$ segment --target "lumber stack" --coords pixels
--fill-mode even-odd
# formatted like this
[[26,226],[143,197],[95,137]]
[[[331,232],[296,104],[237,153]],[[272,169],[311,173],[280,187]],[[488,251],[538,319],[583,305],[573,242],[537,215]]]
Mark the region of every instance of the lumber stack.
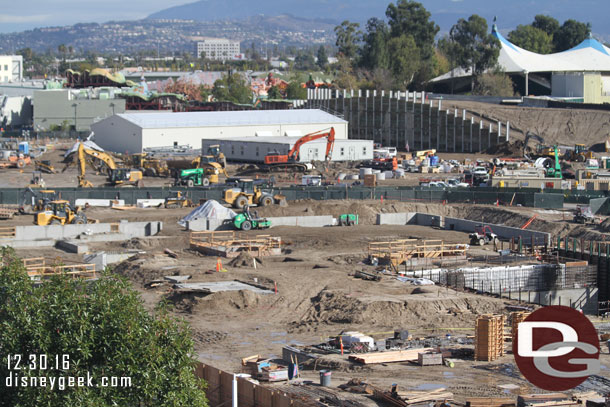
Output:
[[411,349],[398,351],[382,352],[374,352],[362,354],[350,355],[348,359],[358,363],[367,364],[373,364],[399,362],[408,362],[417,361],[419,353],[425,353],[434,350],[434,348],[419,348],[415,349]]
[[440,388],[432,391],[410,391],[393,393],[389,391],[383,391],[375,387],[373,389],[373,398],[384,401],[396,407],[405,407],[416,404],[440,401],[447,401],[453,399],[453,393],[449,392],[444,388]]
[[514,400],[510,398],[500,398],[483,397],[479,398],[470,398],[466,400],[466,406],[469,407],[516,407],[516,404]]
[[520,395],[518,398],[518,407],[549,407],[554,406],[568,407],[575,406],[573,407],[581,406],[581,404],[574,400],[568,395],[564,393],[547,393],[545,394],[538,394]]
[[518,312],[513,312],[509,315],[511,315],[512,327],[511,336],[512,334],[512,339],[514,342],[517,334],[518,324],[522,322],[532,313],[528,312],[525,312],[522,311]]
[[492,361],[497,359],[504,354],[504,330],[505,316],[501,315],[483,315],[476,319],[475,336],[475,352],[474,359],[478,361]]

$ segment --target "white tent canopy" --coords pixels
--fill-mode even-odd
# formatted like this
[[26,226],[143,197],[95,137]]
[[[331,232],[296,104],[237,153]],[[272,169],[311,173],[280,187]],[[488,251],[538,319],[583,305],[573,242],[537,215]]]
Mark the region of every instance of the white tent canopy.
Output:
[[[491,32],[500,42],[501,47],[498,59],[498,66],[507,73],[518,74],[545,72],[610,72],[610,49],[592,37],[586,39],[576,46],[566,51],[550,54],[540,54],[528,51],[513,44],[500,34],[494,24]],[[457,68],[431,80],[432,83],[445,81],[455,78],[462,78],[471,76],[471,69]]]

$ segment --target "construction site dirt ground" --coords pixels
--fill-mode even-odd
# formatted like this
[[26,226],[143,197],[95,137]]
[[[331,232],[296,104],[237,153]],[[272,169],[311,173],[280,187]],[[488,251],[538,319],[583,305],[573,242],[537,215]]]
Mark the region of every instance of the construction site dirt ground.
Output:
[[[448,215],[519,227],[535,214],[539,214],[529,228],[554,233],[584,236],[603,233],[604,224],[598,230],[571,223],[570,212],[537,210],[532,208],[434,204],[387,201],[307,201],[290,202],[288,207],[273,206],[258,209],[262,216],[313,215],[359,213],[361,225],[350,227],[301,228],[281,226],[262,231],[249,231],[246,236],[268,234],[282,238],[283,255],[262,258],[260,264],[245,256],[232,260],[222,258],[222,266],[227,272],[216,272],[217,259],[189,249],[189,233],[175,223],[192,209],[139,209],[120,211],[107,208],[88,208],[87,215],[106,223],[126,219],[130,221],[163,220],[163,232],[156,237],[131,239],[123,242],[89,244],[90,252],[139,250],[138,254],[123,262],[112,266],[112,272],[125,276],[141,294],[145,306],[152,311],[160,302],[167,301],[173,314],[186,320],[191,327],[197,359],[225,371],[241,372],[241,358],[253,355],[280,358],[283,345],[315,345],[343,331],[359,331],[377,338],[391,337],[395,329],[407,329],[415,338],[442,337],[447,347],[474,347],[465,337],[474,334],[475,319],[481,314],[507,313],[506,307],[518,303],[506,299],[432,286],[415,286],[385,275],[380,282],[366,281],[353,277],[356,271],[372,271],[375,267],[364,263],[369,242],[412,238],[443,241],[447,243],[468,243],[467,233],[417,226],[374,225],[377,213],[415,211]],[[333,387],[357,376],[385,389],[395,382],[403,389],[429,390],[442,386],[453,392],[457,401],[468,397],[499,396],[537,391],[518,372],[512,355],[508,354],[493,362],[476,362],[471,359],[458,360],[455,367],[435,366],[422,367],[406,363],[361,366],[347,361],[347,356],[333,355],[324,357],[313,370],[301,370],[302,377],[317,382],[320,368],[331,368]],[[190,282],[239,281],[268,288],[270,293],[257,293],[247,290],[218,292],[210,294],[178,292],[169,283],[147,289],[150,282],[176,275],[190,275]],[[604,346],[601,358],[602,370],[599,379],[591,379],[580,389],[610,391],[610,356]],[[51,249],[36,249],[36,255],[68,262],[83,262],[82,256]],[[2,224],[31,224],[32,216],[21,216]],[[490,253],[492,246],[472,248],[471,254]],[[32,249],[17,251],[22,257],[32,257]],[[170,249],[178,258],[167,255],[164,249]],[[449,341],[445,340],[447,333],[454,337]]]

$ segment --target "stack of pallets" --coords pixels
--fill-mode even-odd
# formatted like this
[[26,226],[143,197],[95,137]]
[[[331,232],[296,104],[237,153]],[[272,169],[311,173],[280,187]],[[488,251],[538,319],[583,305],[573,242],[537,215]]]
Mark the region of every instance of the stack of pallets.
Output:
[[501,315],[483,315],[476,319],[475,336],[475,352],[474,359],[478,361],[492,361],[497,359],[504,354],[504,330],[505,316]]

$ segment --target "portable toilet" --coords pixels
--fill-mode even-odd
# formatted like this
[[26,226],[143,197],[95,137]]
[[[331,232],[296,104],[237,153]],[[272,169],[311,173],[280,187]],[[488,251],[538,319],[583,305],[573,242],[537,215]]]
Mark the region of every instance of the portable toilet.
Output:
[[21,154],[25,155],[29,155],[29,143],[27,142],[20,142],[18,146],[19,152]]

